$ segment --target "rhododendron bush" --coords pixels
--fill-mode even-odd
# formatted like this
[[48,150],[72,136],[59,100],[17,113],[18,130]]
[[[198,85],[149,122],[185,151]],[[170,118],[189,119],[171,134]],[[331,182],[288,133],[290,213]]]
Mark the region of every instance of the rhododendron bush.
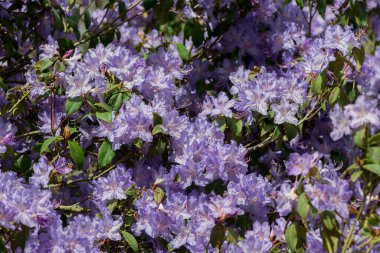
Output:
[[281,252],[380,252],[380,0],[374,0],[128,0],[13,0],[0,3],[0,252],[234,252],[238,253]]

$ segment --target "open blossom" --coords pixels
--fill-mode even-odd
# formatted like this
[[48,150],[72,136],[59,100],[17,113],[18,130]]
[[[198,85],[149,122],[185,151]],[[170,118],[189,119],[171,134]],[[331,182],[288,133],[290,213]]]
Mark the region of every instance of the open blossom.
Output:
[[339,105],[335,105],[334,109],[330,111],[330,115],[329,116],[331,120],[333,127],[333,129],[331,133],[330,132],[330,136],[334,141],[338,140],[344,136],[350,134],[352,131],[349,125],[350,121],[349,114],[345,111],[342,110]]
[[298,105],[296,104],[292,104],[287,101],[283,101],[279,104],[276,104],[272,105],[272,108],[275,113],[275,117],[274,120],[275,124],[280,124],[287,123],[295,125],[298,124],[298,120],[295,116],[298,110]]
[[349,123],[350,127],[354,129],[364,125],[368,123],[373,125],[374,126],[380,126],[380,116],[379,118],[380,112],[378,108],[377,110],[377,101],[372,99],[368,99],[367,97],[362,95],[363,96],[360,96],[356,99],[355,104],[350,104],[346,106],[345,105],[345,110],[350,117],[350,121]]
[[35,164],[33,166],[33,172],[34,170],[33,176],[29,179],[36,185],[40,184],[46,188],[49,182],[49,177],[50,173],[54,168],[50,163],[47,158],[48,157],[42,156],[41,156],[40,160]]
[[203,110],[200,115],[211,115],[213,116],[224,115],[228,117],[232,117],[232,113],[231,109],[234,105],[234,100],[230,100],[226,95],[224,92],[220,92],[217,98],[209,96],[207,96],[205,101],[203,105]]
[[117,199],[121,200],[126,198],[125,192],[131,185],[132,187],[130,171],[126,171],[125,167],[119,164],[118,167],[107,175],[107,177],[101,177],[96,181],[97,183],[95,189],[94,195],[102,201],[108,200]]
[[360,44],[357,42],[352,31],[347,27],[342,28],[339,24],[334,26],[329,26],[326,30],[324,42],[324,46],[331,49],[336,49],[342,52],[342,53],[347,54],[349,46],[351,45],[355,47],[359,47]]
[[15,143],[15,134],[17,131],[17,127],[13,126],[9,121],[5,121],[4,119],[0,117],[0,154],[6,152],[6,146],[9,145],[14,145]]
[[283,163],[285,163],[285,165],[286,169],[289,175],[293,175],[295,176],[302,175],[306,175],[312,167],[315,167],[317,162],[319,159],[319,155],[318,153],[310,154],[306,153],[301,155],[298,153],[293,153],[289,155],[289,159]]

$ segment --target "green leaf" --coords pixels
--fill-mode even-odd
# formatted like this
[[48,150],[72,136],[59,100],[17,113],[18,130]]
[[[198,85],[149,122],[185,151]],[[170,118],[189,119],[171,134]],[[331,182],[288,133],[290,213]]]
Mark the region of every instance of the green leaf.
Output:
[[23,155],[17,159],[17,160],[15,164],[15,168],[16,168],[18,172],[24,172],[31,168],[32,162],[31,158],[29,156]]
[[356,131],[355,130],[354,137],[354,144],[358,147],[363,148],[361,149],[365,148],[366,144],[366,128],[364,127],[360,129]]
[[311,91],[315,94],[321,94],[324,88],[325,84],[325,82],[324,73],[321,73],[316,79],[312,80],[311,85]]
[[380,143],[380,133],[378,133],[376,134],[371,137],[369,141],[371,145]]
[[339,87],[334,87],[329,96],[329,101],[330,105],[333,105],[337,100],[341,91],[340,92],[341,88]]
[[87,29],[88,28],[89,28],[91,24],[91,19],[92,21],[90,12],[87,8],[87,10],[85,10],[84,15],[84,23]]
[[68,142],[69,146],[70,154],[73,161],[79,168],[81,168],[83,164],[84,158],[84,153],[82,149],[78,143],[74,141],[70,141],[70,139]]
[[128,232],[121,230],[120,231],[120,232],[125,240],[129,245],[134,252],[138,252],[139,249],[138,244],[134,236]]
[[380,147],[371,147],[368,149],[367,156],[371,161],[371,163],[373,163],[380,164]]
[[144,0],[143,2],[143,6],[145,10],[148,10],[154,7],[158,2],[158,0]]
[[152,133],[152,135],[155,135],[159,133],[164,133],[164,132],[160,124],[158,125],[157,125],[153,128]]
[[238,140],[242,137],[242,130],[243,124],[242,120],[240,120],[232,119],[230,125],[231,135],[233,139]]
[[41,154],[45,152],[50,152],[49,145],[53,142],[60,140],[63,140],[63,137],[61,136],[55,136],[51,137],[47,139],[42,143],[40,151]]
[[355,48],[353,50],[353,54],[357,67],[355,68],[359,71],[364,61],[365,57],[365,52],[364,47],[359,48],[361,49]]
[[295,252],[303,251],[304,244],[306,243],[306,231],[304,227],[299,224],[295,223],[294,223],[287,227],[287,228],[285,232],[285,237],[287,244],[288,248],[292,251],[297,251]]
[[123,103],[123,94],[121,93],[117,93],[119,94],[115,94],[111,97],[111,101],[113,97],[116,96],[113,106],[113,110],[116,111],[118,111],[121,107]]
[[222,246],[225,239],[225,235],[226,229],[222,224],[216,224],[213,228],[211,232],[210,241],[211,245],[215,248],[219,249],[220,250]]
[[303,8],[305,5],[304,0],[296,0],[297,5],[301,8]]
[[325,16],[326,6],[326,0],[318,0],[317,3],[317,7],[319,14],[323,17]]
[[219,127],[219,129],[223,132],[225,131],[227,124],[226,120],[224,116],[220,116],[222,117],[218,117],[214,120],[218,123]]
[[365,169],[378,175],[379,177],[380,175],[380,165],[378,164],[367,164],[362,166],[364,167],[362,168],[366,168]]
[[56,59],[54,58],[47,58],[43,59],[37,62],[34,66],[37,70],[41,71],[41,72],[53,65]]
[[237,244],[239,240],[239,235],[234,229],[230,228],[228,228],[227,231],[227,241],[231,243]]
[[296,248],[298,243],[298,238],[297,234],[296,225],[295,224],[291,224],[286,230],[285,233],[285,237],[287,244],[288,248],[293,251],[295,251]]
[[158,155],[162,155],[164,153],[166,146],[167,143],[166,143],[165,139],[161,138],[160,137],[156,145],[155,146],[155,154]]
[[4,252],[4,253],[8,252],[6,248],[2,238],[0,238],[0,252]]
[[64,72],[65,70],[65,66],[62,62],[58,61],[56,61],[54,65],[54,70],[58,72]]
[[110,112],[113,110],[112,106],[109,105],[105,103],[95,103],[94,105],[105,110],[105,111]]
[[98,156],[98,162],[100,166],[100,167],[104,167],[111,163],[114,157],[115,157],[115,153],[112,149],[112,146],[108,140],[105,140],[102,144],[99,149]]
[[62,30],[63,28],[63,24],[62,19],[59,13],[53,8],[51,8],[51,15],[52,13],[54,27],[59,30]]
[[287,136],[289,141],[293,139],[297,136],[298,132],[298,127],[292,124],[286,123],[285,122],[284,127],[286,135]]
[[70,115],[74,113],[79,110],[83,103],[83,101],[82,97],[76,97],[74,98],[68,98],[65,104],[66,111],[67,115]]
[[186,22],[184,29],[184,34],[186,39],[190,38],[191,36],[192,41],[194,44],[194,46],[198,47],[203,43],[204,39],[204,30],[203,26],[194,19],[191,19]]
[[180,56],[182,60],[186,62],[186,60],[187,62],[190,56],[190,54],[186,47],[181,43],[177,43],[177,49]]
[[355,1],[355,5],[353,9],[355,20],[358,25],[362,27],[366,26],[367,24],[367,20],[368,14],[366,8],[366,4],[363,2],[359,1]]
[[104,121],[108,123],[112,123],[112,112],[96,112],[96,117],[99,119]]
[[360,171],[355,171],[351,176],[351,181],[353,182],[357,181],[357,179],[361,176],[363,172],[359,170]]
[[297,205],[297,210],[302,219],[306,220],[308,213],[310,209],[310,204],[308,199],[307,198],[305,193],[302,193],[299,197]]
[[125,19],[126,17],[127,9],[125,3],[123,1],[119,0],[118,3],[118,12],[121,19]]
[[335,218],[335,215],[331,212],[326,211],[322,213],[322,223],[326,229],[330,230],[330,231],[336,228],[338,224]]
[[156,187],[154,190],[154,199],[157,204],[160,204],[163,199],[165,195],[165,191],[159,187]]
[[68,0],[67,2],[69,6],[70,9],[74,7],[76,0]]
[[339,244],[339,239],[340,235],[338,231],[336,229],[332,230],[329,230],[325,227],[324,226],[321,232],[321,235],[323,242],[324,249],[329,253],[332,253],[337,252]]

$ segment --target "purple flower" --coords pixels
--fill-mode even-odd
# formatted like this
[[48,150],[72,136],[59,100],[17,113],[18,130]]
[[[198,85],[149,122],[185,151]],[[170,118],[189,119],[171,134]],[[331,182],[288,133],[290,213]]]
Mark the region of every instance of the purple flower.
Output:
[[290,124],[296,125],[298,124],[298,120],[295,116],[298,110],[298,105],[296,104],[292,104],[287,101],[281,101],[281,103],[272,105],[273,110],[276,114],[274,119],[274,123],[277,124],[289,123]]
[[72,171],[72,167],[71,164],[66,163],[66,159],[65,158],[60,156],[56,162],[55,161],[54,167],[55,171],[61,174],[67,174],[71,172]]
[[261,223],[257,221],[253,223],[253,227],[252,231],[247,231],[245,234],[245,239],[241,241],[238,242],[238,246],[242,249],[243,252],[253,252],[262,253],[267,252],[271,249],[272,245],[271,241],[270,240],[270,227],[268,223],[266,222]]
[[349,125],[350,121],[349,120],[349,114],[345,111],[342,110],[339,105],[335,105],[334,109],[330,111],[329,116],[333,126],[333,130],[331,131],[330,136],[334,141],[341,139],[344,135],[350,135],[352,131]]
[[95,220],[96,225],[97,229],[97,238],[101,240],[104,239],[109,239],[114,241],[118,241],[121,240],[121,236],[118,230],[119,230],[123,223],[123,221],[121,217],[120,217],[116,220],[114,220],[108,210],[104,210],[102,213],[102,217]]
[[33,167],[33,171],[34,171],[33,175],[30,179],[30,180],[33,184],[37,185],[41,184],[42,186],[47,187],[48,186],[50,173],[54,168],[45,156],[41,156],[38,163],[34,164]]
[[348,52],[349,45],[351,45],[355,47],[360,47],[360,45],[356,40],[354,35],[351,29],[348,27],[343,28],[339,25],[334,25],[336,26],[331,26],[327,27],[325,34],[324,43],[324,47],[332,49],[336,49],[340,51],[344,54],[346,55]]
[[125,193],[128,188],[132,185],[130,172],[125,170],[124,166],[119,164],[116,169],[112,170],[106,177],[101,177],[95,181],[95,185],[94,196],[102,201],[116,199],[120,200],[122,199],[126,199],[126,195]]
[[319,155],[317,152],[313,154],[310,154],[306,153],[301,155],[297,153],[293,153],[289,155],[289,160],[284,162],[285,164],[286,169],[289,175],[297,176],[300,175],[305,175],[309,173],[310,168],[315,167],[319,159]]
[[232,117],[232,113],[231,109],[234,105],[234,100],[230,100],[223,91],[222,93],[219,93],[217,98],[209,96],[206,96],[205,102],[203,104],[203,110],[200,115],[209,115],[216,116],[223,115],[227,117]]
[[17,131],[17,127],[13,126],[9,121],[2,120],[4,119],[0,117],[0,154],[6,152],[6,145],[14,145],[15,143],[15,134]]

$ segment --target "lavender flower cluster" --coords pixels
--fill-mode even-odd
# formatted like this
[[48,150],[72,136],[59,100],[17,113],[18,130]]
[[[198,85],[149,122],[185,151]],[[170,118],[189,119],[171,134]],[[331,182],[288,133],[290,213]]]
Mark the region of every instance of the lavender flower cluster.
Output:
[[179,1],[155,0],[65,0],[43,1],[23,1],[0,2],[0,252],[232,252],[240,253],[263,252],[380,252],[380,2],[375,0],[360,1],[268,0]]

